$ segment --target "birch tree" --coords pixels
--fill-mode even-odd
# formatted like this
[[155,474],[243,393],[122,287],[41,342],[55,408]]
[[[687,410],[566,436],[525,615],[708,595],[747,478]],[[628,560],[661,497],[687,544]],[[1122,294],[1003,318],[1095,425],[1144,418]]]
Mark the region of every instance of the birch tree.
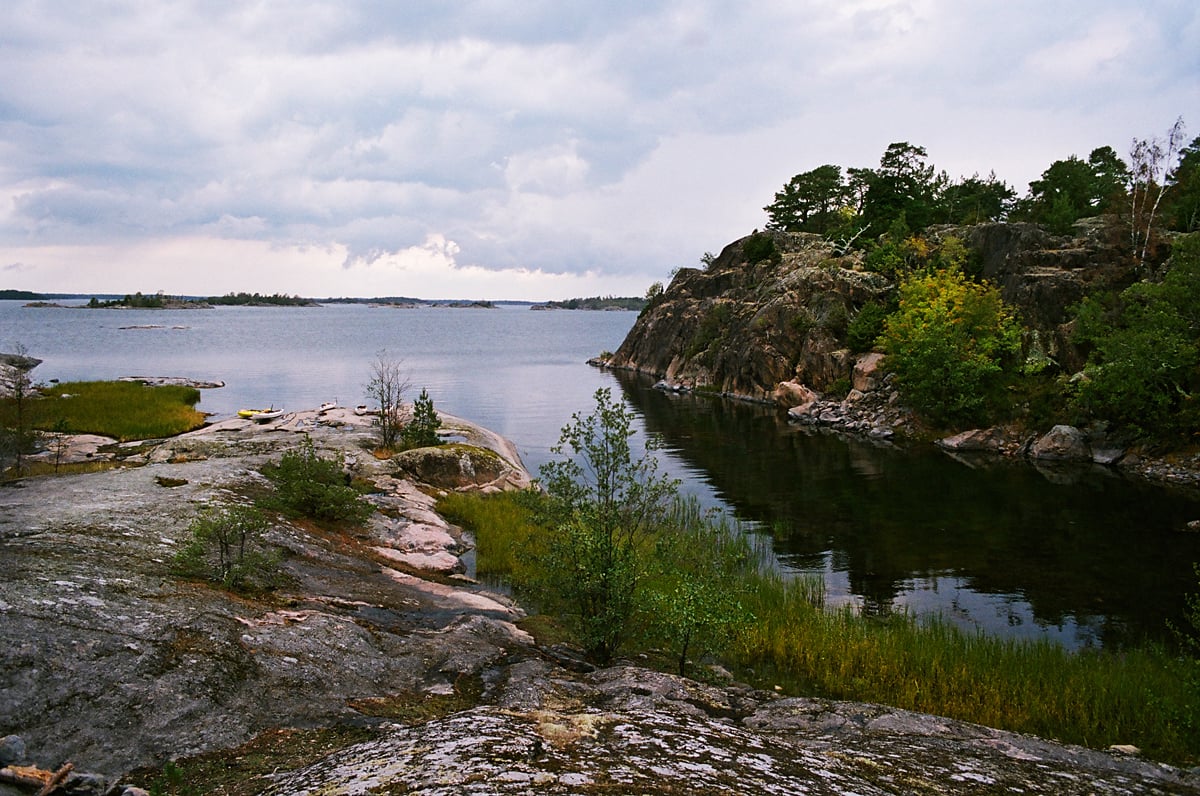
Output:
[[1131,145],[1129,167],[1130,225],[1131,247],[1140,268],[1145,266],[1152,241],[1155,218],[1168,187],[1169,174],[1179,153],[1184,140],[1184,124],[1181,116],[1175,122],[1168,132],[1166,138],[1134,139]]

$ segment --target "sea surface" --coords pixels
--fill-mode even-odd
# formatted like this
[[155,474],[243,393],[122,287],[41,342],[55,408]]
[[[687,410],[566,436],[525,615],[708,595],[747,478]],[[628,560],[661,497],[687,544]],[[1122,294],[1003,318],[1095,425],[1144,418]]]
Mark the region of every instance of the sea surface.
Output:
[[734,513],[748,531],[770,539],[778,565],[787,572],[820,574],[831,604],[852,604],[866,612],[939,613],[960,626],[1009,637],[1050,639],[1069,647],[1121,647],[1167,636],[1166,620],[1180,621],[1185,595],[1200,590],[1191,564],[1200,560],[1200,534],[1181,531],[1188,520],[1200,519],[1200,501],[1191,493],[1134,483],[1103,467],[1054,467],[950,456],[929,448],[903,449],[795,427],[773,408],[708,398],[655,392],[648,380],[592,369],[586,359],[617,348],[637,316],[629,312],[533,311],[523,305],[502,305],[496,309],[416,308],[331,304],[318,307],[221,307],[203,310],[120,310],[35,308],[0,300],[0,352],[21,346],[44,362],[32,373],[37,381],[107,379],[125,376],[174,376],[225,383],[221,388],[204,390],[199,408],[219,419],[245,407],[314,408],[324,402],[365,403],[371,363],[381,351],[402,361],[414,395],[425,387],[438,409],[479,423],[513,440],[531,472],[550,459],[560,431],[575,412],[589,413],[596,389],[609,388],[636,409],[639,420],[638,450],[649,433],[666,443],[659,456],[665,469],[706,505]]

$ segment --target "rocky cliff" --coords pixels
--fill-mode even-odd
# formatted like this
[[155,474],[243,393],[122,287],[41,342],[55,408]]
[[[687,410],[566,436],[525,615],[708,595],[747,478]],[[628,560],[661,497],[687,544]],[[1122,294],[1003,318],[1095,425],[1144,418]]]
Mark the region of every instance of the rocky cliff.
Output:
[[[794,382],[824,392],[842,379],[847,385],[861,356],[848,349],[845,330],[865,304],[887,297],[896,287],[891,279],[864,270],[861,252],[843,253],[816,234],[764,232],[731,243],[704,269],[681,268],[660,298],[647,307],[607,366],[643,372],[674,385],[711,390],[757,400],[773,400],[779,383]],[[1135,278],[1131,262],[1113,225],[1102,219],[1087,219],[1076,225],[1073,236],[1056,238],[1035,225],[994,223],[963,227],[937,227],[924,233],[933,243],[955,236],[969,249],[969,267],[1000,288],[1004,299],[1016,306],[1026,326],[1038,332],[1040,345],[1069,372],[1082,364],[1081,354],[1069,344],[1068,308],[1092,290],[1124,287]],[[762,258],[752,249],[768,234],[773,241],[774,255]],[[792,393],[783,400],[791,405]]]

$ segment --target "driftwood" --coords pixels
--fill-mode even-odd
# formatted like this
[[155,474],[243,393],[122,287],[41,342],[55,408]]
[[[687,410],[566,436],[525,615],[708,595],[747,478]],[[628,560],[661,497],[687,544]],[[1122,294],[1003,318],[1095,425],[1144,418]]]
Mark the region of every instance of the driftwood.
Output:
[[37,796],[50,796],[60,788],[73,770],[72,763],[67,763],[56,771],[52,771],[41,769],[35,766],[11,766],[0,768],[0,782],[7,783],[29,788],[38,787]]

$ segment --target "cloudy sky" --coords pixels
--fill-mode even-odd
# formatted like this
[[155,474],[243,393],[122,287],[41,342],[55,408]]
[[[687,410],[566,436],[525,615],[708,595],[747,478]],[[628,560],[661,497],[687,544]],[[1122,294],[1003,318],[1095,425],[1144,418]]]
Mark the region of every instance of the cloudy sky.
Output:
[[218,294],[240,290],[322,296],[383,296],[546,299],[598,294],[641,295],[648,284],[766,223],[763,207],[792,175],[819,165],[874,166],[890,141],[924,145],[933,164],[955,177],[993,171],[1021,193],[1054,160],[1109,144],[1124,154],[1132,138],[1163,134],[1179,115],[1200,135],[1200,5],[1193,0],[669,0],[416,2],[361,0],[4,0],[0,22],[0,287],[55,292]]

